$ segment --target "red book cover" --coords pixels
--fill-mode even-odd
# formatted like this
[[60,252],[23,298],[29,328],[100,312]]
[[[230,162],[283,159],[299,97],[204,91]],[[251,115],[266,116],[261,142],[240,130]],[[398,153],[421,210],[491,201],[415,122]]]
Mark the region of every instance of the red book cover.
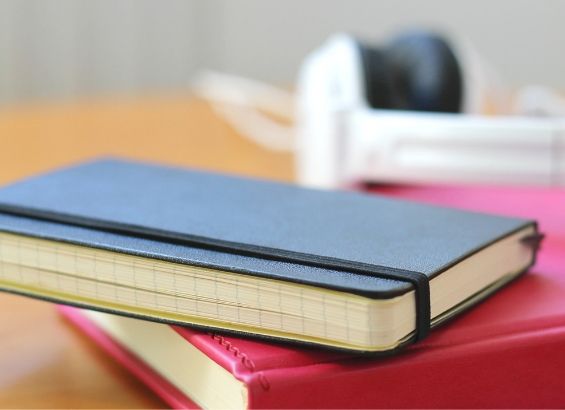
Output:
[[[521,408],[544,407],[561,408],[565,406],[565,191],[540,188],[522,189],[384,186],[371,188],[382,194],[455,207],[537,219],[546,237],[536,264],[532,271],[460,317],[433,331],[427,339],[412,346],[396,356],[386,358],[359,356],[332,351],[272,343],[228,336],[221,336],[186,328],[174,327],[178,334],[247,385],[250,408],[371,408],[458,407]],[[62,307],[63,313],[100,345],[136,375],[173,407],[195,407],[194,403],[166,380],[105,334],[74,308]]]

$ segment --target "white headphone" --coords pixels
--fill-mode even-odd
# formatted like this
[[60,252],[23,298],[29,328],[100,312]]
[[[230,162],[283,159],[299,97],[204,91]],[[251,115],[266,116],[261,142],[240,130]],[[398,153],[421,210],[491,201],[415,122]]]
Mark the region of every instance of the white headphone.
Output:
[[[486,76],[472,70],[468,53],[457,55],[452,47],[442,38],[431,33],[417,32],[401,36],[382,49],[367,47],[348,35],[343,34],[334,36],[307,57],[301,68],[298,88],[297,133],[297,168],[299,181],[307,185],[328,188],[361,181],[421,183],[468,183],[550,185],[565,186],[565,119],[464,114],[460,111],[480,105],[481,82]],[[559,97],[546,92],[544,100],[529,110],[560,111],[546,102]],[[522,95],[539,93],[534,89],[530,89]],[[522,99],[521,105],[530,105]]]

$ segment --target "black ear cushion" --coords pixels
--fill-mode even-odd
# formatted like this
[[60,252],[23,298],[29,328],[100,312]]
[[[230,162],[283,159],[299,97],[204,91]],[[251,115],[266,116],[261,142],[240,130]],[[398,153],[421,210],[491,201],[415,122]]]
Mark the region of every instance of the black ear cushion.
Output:
[[461,112],[463,96],[463,80],[460,66],[452,49],[446,40],[436,34],[425,32],[413,32],[396,38],[383,51],[391,79],[391,83],[394,88],[392,92],[396,100],[394,104],[395,108],[401,108],[410,110],[448,112]]
[[463,95],[463,84],[461,70],[454,53],[448,43],[437,35],[425,32],[414,32],[394,39],[385,49],[373,48],[360,43],[359,47],[364,74],[366,97],[370,107],[377,108],[425,111],[457,112],[461,110]]
[[393,95],[395,88],[392,83],[393,79],[386,61],[384,52],[379,49],[368,46],[362,43],[358,43],[360,52],[363,72],[364,77],[365,93],[366,98],[369,105],[374,108],[395,108],[395,96]]

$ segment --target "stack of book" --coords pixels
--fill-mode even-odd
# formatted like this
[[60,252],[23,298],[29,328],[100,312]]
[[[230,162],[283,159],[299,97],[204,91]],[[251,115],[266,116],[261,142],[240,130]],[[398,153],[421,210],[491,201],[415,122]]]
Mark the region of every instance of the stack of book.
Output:
[[[448,188],[369,194],[308,190],[288,185],[111,159],[71,167],[10,185],[0,190],[0,289],[65,305],[61,312],[174,407],[237,408],[262,407],[365,407],[496,406],[564,403],[554,377],[565,367],[563,324],[565,285],[551,276],[528,275],[461,318],[454,318],[526,272],[534,263],[541,238],[536,221],[520,217],[505,217],[390,198],[413,195],[424,201],[438,199]],[[560,369],[549,375],[541,357],[548,352],[556,354],[551,363]],[[461,198],[454,188],[448,198]],[[557,259],[543,269],[556,269]],[[453,324],[434,328],[453,318]]]

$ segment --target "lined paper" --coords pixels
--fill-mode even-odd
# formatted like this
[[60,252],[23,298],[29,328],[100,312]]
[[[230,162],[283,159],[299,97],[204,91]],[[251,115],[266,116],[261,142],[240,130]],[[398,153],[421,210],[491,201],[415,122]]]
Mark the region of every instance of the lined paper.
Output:
[[275,329],[287,332],[341,340],[347,342],[377,338],[382,336],[378,331],[368,332],[367,318],[372,319],[368,305],[362,303],[364,298],[353,295],[344,299],[343,294],[275,280],[254,278],[249,276],[168,262],[108,251],[3,233],[0,237],[0,280],[6,284],[18,285],[39,290],[48,290],[62,295],[74,295],[91,300],[148,310],[167,312],[177,315],[202,317],[207,319]]

